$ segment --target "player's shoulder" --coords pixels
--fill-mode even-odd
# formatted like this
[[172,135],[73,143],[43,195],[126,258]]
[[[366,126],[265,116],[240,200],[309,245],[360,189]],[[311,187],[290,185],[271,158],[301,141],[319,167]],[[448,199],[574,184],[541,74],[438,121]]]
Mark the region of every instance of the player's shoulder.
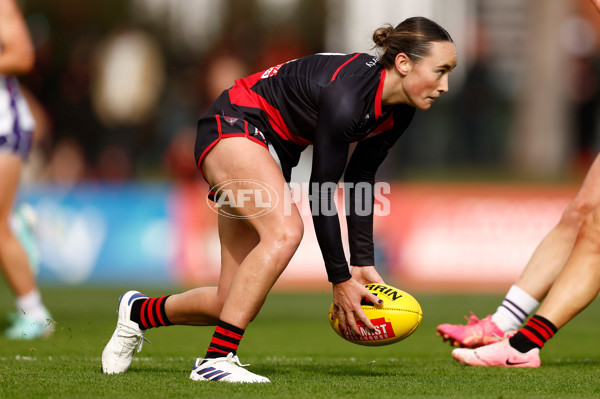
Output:
[[378,73],[381,68],[378,63],[378,58],[372,55],[365,53],[317,53],[305,56],[287,63],[285,67],[292,68],[297,67],[330,72],[332,80],[340,76],[347,76],[355,74],[364,74],[370,71]]
[[380,70],[377,57],[370,54],[364,53],[317,53],[312,56],[314,60],[319,60],[330,64],[339,69],[338,74],[343,70],[345,74],[359,72],[376,71]]

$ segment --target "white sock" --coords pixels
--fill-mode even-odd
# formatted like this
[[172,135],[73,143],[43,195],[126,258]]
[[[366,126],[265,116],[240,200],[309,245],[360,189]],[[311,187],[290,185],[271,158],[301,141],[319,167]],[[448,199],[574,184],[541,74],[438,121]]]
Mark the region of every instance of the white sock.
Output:
[[499,328],[505,332],[512,331],[519,329],[524,322],[533,311],[539,304],[539,302],[525,291],[517,286],[512,284],[501,305],[497,308],[496,312],[492,316],[492,321],[494,321]]
[[42,301],[40,292],[36,289],[34,289],[26,295],[19,297],[17,297],[15,302],[18,313],[23,316],[33,319],[40,322],[45,322],[49,315],[47,310]]

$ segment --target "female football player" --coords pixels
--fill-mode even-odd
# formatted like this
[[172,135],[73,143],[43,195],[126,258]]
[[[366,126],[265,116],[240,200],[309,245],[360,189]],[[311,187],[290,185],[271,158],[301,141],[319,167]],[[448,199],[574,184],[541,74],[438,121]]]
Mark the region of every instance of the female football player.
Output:
[[[363,286],[367,283],[383,281],[374,266],[373,241],[373,215],[356,212],[360,200],[371,202],[371,197],[358,198],[350,192],[348,223],[351,273],[343,249],[339,220],[333,201],[335,186],[343,176],[346,183],[374,185],[376,171],[392,146],[410,123],[416,109],[427,110],[438,97],[448,91],[448,75],[457,64],[457,50],[448,32],[430,19],[417,17],[407,19],[394,28],[390,26],[379,28],[373,34],[375,45],[383,50],[380,58],[367,54],[318,54],[293,60],[240,80],[222,94],[199,120],[195,151],[197,164],[212,189],[210,195],[219,205],[218,225],[221,248],[221,271],[218,287],[200,288],[169,297],[149,298],[131,290],[120,299],[118,325],[102,355],[104,373],[121,373],[129,367],[135,346],[141,346],[145,329],[170,324],[217,325],[205,357],[196,361],[190,378],[201,381],[214,380],[233,382],[270,382],[265,378],[243,369],[236,355],[238,346],[246,328],[260,310],[268,293],[293,256],[303,236],[303,225],[299,212],[293,203],[287,183],[302,151],[309,145],[313,146],[310,198],[315,229],[332,289],[335,311],[342,326],[360,334],[356,321],[373,330],[373,326],[360,307],[363,297],[377,304],[379,300]],[[263,201],[268,195],[274,200],[266,212]],[[348,162],[350,143],[357,144]]]
[[33,339],[48,336],[54,329],[50,315],[43,303],[29,264],[27,254],[11,229],[9,221],[14,199],[20,180],[22,168],[31,146],[34,121],[25,99],[19,90],[18,82],[12,75],[24,74],[32,69],[35,57],[33,46],[28,30],[21,13],[14,0],[0,0],[0,173],[1,177],[0,182],[0,265],[16,297],[17,312],[11,326],[4,332],[9,339]]

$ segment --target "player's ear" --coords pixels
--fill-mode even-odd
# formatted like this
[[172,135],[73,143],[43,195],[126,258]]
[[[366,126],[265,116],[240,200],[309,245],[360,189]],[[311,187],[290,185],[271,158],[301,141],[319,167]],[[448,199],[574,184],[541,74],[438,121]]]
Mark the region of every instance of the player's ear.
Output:
[[395,61],[395,65],[396,69],[403,77],[407,75],[411,68],[412,64],[411,60],[408,57],[405,53],[400,53],[396,56]]

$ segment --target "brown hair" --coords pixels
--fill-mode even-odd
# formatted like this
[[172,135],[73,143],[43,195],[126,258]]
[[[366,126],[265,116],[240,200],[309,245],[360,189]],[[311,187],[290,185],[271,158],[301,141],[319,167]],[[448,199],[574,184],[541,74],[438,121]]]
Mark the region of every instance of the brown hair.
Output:
[[405,20],[399,24],[394,29],[391,24],[385,25],[377,29],[373,34],[373,40],[376,47],[380,47],[383,51],[379,62],[386,68],[390,67],[394,65],[396,56],[400,53],[406,54],[411,61],[416,62],[420,59],[428,55],[430,50],[430,42],[441,41],[446,41],[453,42],[449,33],[443,28],[435,22],[423,17],[413,17]]

